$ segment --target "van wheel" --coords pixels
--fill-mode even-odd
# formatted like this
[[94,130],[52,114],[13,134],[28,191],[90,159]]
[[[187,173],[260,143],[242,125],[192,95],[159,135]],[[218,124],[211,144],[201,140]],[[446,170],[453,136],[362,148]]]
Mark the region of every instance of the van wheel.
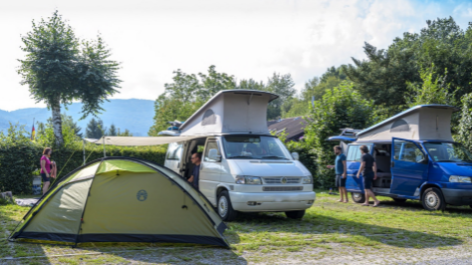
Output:
[[438,188],[432,187],[425,190],[422,196],[422,201],[423,207],[427,210],[431,211],[442,210],[445,205],[445,201],[443,197],[442,193]]
[[395,198],[392,199],[397,203],[405,203],[407,199]]
[[356,203],[364,203],[365,201],[365,195],[362,193],[355,192],[351,192],[351,196],[353,201]]
[[305,210],[300,210],[302,211],[289,211],[285,212],[285,215],[288,217],[286,218],[295,219],[302,219],[305,213]]
[[235,211],[232,207],[230,198],[228,192],[225,190],[218,195],[218,197],[217,212],[224,222],[225,221],[233,221],[237,216],[237,211]]

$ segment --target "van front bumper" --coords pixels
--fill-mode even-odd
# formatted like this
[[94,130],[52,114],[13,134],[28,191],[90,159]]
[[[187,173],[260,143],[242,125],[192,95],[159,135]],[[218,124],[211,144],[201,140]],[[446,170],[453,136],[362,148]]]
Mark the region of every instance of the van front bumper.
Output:
[[460,189],[442,188],[442,192],[445,200],[447,204],[458,205],[472,205],[472,189]]
[[304,210],[312,206],[315,200],[316,196],[315,192],[311,191],[303,192],[236,192],[230,191],[229,193],[233,209],[237,211],[248,212],[277,211],[283,211]]

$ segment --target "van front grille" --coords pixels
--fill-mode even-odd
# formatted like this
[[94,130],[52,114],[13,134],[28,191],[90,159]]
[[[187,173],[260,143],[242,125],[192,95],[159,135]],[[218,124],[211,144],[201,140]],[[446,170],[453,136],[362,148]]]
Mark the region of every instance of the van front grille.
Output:
[[264,183],[267,184],[293,184],[300,183],[300,178],[298,177],[268,177],[264,178]]
[[263,187],[263,191],[299,191],[303,190],[303,187],[285,186],[270,186],[268,187]]

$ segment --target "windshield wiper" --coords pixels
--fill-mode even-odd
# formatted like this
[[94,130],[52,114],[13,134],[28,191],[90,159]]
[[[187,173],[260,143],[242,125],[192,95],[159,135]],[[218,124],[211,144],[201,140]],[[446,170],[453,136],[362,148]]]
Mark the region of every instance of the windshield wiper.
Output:
[[280,159],[287,160],[287,158],[283,156],[269,155],[261,157],[263,158],[276,159]]
[[237,158],[243,158],[252,159],[255,157],[249,156],[230,156],[232,157],[228,157],[228,159]]

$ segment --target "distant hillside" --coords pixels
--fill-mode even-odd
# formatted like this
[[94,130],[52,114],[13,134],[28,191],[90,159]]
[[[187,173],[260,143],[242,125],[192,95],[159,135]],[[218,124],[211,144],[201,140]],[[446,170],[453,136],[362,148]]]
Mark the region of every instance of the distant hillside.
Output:
[[[104,112],[98,116],[103,121],[106,128],[113,124],[122,130],[127,129],[135,136],[147,136],[148,130],[153,125],[154,109],[154,101],[150,100],[132,99],[114,99],[103,104]],[[37,121],[46,122],[51,115],[51,111],[46,108],[29,108],[25,109],[21,109],[9,112],[0,109],[0,130],[5,132],[9,127],[9,122],[22,124],[26,125],[26,129],[30,131],[34,117]],[[89,116],[84,120],[79,121],[82,103],[74,103],[68,107],[68,110],[62,107],[61,112],[73,117],[73,119],[82,128],[81,132],[85,134],[86,125],[93,116]]]

